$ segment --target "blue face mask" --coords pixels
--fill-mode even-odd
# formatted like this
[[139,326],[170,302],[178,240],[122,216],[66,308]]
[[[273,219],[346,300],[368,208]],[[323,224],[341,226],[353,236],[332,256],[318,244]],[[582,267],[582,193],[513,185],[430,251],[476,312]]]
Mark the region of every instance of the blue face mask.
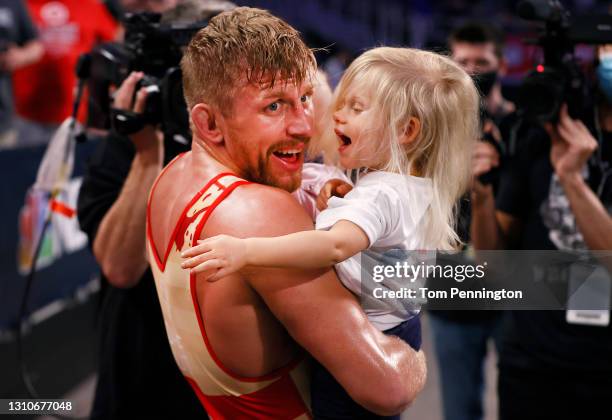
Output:
[[608,55],[600,58],[600,63],[597,69],[597,74],[599,82],[599,87],[602,92],[605,96],[610,104],[612,104],[612,55]]

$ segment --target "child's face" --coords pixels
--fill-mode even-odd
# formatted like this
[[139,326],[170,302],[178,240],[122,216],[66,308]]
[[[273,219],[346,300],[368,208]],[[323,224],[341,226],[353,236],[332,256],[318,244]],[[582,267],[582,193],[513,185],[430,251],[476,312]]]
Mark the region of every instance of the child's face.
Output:
[[334,130],[338,139],[339,147],[340,164],[347,169],[354,169],[363,167],[376,168],[384,158],[380,154],[380,139],[376,137],[377,130],[376,111],[371,98],[365,93],[349,89],[344,97],[338,100],[337,107],[333,114],[334,124]]

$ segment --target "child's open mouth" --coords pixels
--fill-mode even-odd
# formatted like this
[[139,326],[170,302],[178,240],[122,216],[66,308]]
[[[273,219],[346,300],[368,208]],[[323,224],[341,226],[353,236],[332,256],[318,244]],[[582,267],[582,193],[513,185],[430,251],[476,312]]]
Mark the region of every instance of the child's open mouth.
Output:
[[344,135],[342,135],[341,134],[340,139],[343,145],[347,146],[351,144],[351,140],[348,136]]
[[338,137],[340,141],[339,153],[340,152],[341,152],[346,148],[351,145],[352,142],[350,137],[346,136],[345,134],[340,131],[336,129],[335,132]]
[[350,137],[345,134],[341,131],[337,129],[333,131],[337,132],[336,133],[336,135],[340,141],[340,147],[338,147],[338,152],[341,153],[345,151],[343,150],[350,146],[352,142]]

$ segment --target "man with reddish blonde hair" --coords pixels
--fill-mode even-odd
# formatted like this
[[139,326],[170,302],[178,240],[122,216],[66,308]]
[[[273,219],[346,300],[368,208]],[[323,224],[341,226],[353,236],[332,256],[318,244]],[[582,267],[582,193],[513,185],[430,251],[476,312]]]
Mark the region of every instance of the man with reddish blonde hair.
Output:
[[239,237],[277,236],[314,227],[310,218],[289,193],[300,186],[303,157],[312,133],[311,76],[315,70],[315,59],[292,27],[263,10],[240,8],[215,16],[193,39],[182,62],[185,96],[189,107],[193,138],[192,151],[180,156],[163,170],[152,189],[148,205],[147,247],[173,353],[180,368],[212,418],[309,418],[308,371],[301,347],[322,364],[334,376],[356,402],[381,415],[393,415],[402,411],[423,388],[426,372],[424,357],[399,340],[382,334],[370,324],[354,296],[341,286],[333,270],[247,268],[216,283],[205,282],[200,276],[181,269],[181,252],[201,239],[223,233]]

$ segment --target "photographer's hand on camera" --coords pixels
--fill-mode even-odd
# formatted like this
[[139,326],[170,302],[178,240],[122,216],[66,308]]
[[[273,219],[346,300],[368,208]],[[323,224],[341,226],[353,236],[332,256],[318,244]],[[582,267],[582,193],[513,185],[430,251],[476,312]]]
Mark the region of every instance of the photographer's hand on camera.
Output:
[[550,154],[551,162],[556,174],[562,182],[567,181],[571,178],[575,181],[582,180],[582,172],[589,158],[597,147],[597,142],[583,123],[579,120],[575,120],[570,117],[567,110],[565,103],[561,108],[559,115],[559,122],[555,127],[550,123],[545,123],[545,128],[551,139],[551,150]]
[[[483,184],[478,178],[498,167],[500,163],[500,153],[490,141],[481,140],[477,142],[473,150],[472,161],[471,210],[470,236],[475,249],[485,250],[502,249],[507,245],[509,233],[517,226],[516,220],[496,210],[493,184]],[[493,123],[489,128],[485,122],[483,126],[483,134],[489,136],[496,141],[500,141],[499,131]]]
[[493,200],[493,188],[492,184],[483,184],[478,177],[484,174],[499,166],[499,155],[494,146],[487,142],[479,141],[475,145],[472,157],[472,184],[471,195],[472,203],[477,205],[482,204],[486,200]]
[[[133,112],[138,115],[143,113],[145,107],[147,95],[146,88],[140,88],[134,96],[134,92],[138,83],[145,75],[141,72],[132,72],[115,93],[113,104],[114,109]],[[162,161],[163,157],[163,133],[155,127],[146,123],[141,130],[129,136],[136,149],[136,153],[152,163],[158,163]]]
[[473,176],[472,180],[471,197],[472,201],[479,201],[493,197],[493,181],[490,176],[485,180],[482,176],[489,173],[500,166],[500,152],[499,145],[501,141],[501,135],[499,130],[495,123],[489,118],[485,118],[482,122],[481,137],[480,141],[475,144],[472,156],[472,172]]
[[[143,129],[129,136],[135,148],[135,154],[129,172],[119,196],[101,222],[93,247],[94,254],[103,272],[111,284],[117,287],[132,287],[136,285],[147,268],[145,234],[146,208],[149,191],[161,169],[163,161],[163,133],[151,125],[145,125]],[[131,73],[115,93],[113,108],[139,113],[143,111],[146,99],[146,92],[143,88],[139,90],[134,99],[134,92],[139,80],[143,77],[143,73]],[[111,138],[105,141],[115,141]]]

